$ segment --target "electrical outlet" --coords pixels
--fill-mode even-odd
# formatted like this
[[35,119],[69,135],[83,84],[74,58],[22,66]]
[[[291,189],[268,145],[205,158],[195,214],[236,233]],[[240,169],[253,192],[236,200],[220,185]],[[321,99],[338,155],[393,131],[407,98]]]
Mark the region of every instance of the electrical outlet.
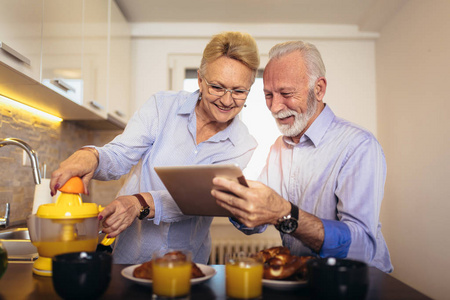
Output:
[[25,150],[23,150],[23,158],[22,165],[25,166],[31,166],[31,162],[29,156]]

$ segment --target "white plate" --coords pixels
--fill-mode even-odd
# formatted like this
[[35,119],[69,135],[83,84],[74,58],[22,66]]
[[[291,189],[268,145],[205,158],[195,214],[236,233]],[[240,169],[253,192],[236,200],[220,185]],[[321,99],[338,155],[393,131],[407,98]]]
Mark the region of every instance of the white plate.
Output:
[[[133,274],[134,269],[140,266],[142,264],[136,264],[138,265],[134,265],[124,268],[121,272],[122,276],[123,276],[128,279],[142,285],[152,286],[152,280],[134,277]],[[195,285],[203,282],[206,281],[212,277],[216,274],[216,270],[210,266],[202,264],[196,264],[205,275],[204,277],[197,278],[191,279],[191,285]]]
[[263,279],[262,282],[263,282],[263,286],[275,289],[284,290],[288,290],[303,287],[307,285],[307,281],[305,280],[289,281],[279,280],[275,280]]

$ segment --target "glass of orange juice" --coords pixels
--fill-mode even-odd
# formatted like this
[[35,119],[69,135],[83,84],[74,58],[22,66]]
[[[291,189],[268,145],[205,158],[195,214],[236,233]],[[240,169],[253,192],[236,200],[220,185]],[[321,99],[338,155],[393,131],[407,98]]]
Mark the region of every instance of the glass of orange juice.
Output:
[[191,252],[186,250],[161,250],[153,253],[152,261],[153,275],[153,299],[188,299],[190,292],[191,283],[190,282],[191,277],[192,261],[191,263],[192,256]]
[[261,255],[241,252],[239,253],[235,253],[227,254],[225,258],[226,266],[225,264],[226,276],[226,293],[228,298],[241,299],[260,299],[262,295],[263,260]]

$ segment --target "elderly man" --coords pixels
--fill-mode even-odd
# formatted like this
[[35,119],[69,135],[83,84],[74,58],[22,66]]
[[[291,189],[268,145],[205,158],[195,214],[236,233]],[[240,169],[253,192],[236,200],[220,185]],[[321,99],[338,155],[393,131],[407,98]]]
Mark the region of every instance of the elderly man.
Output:
[[[280,230],[283,243],[294,255],[317,255],[321,257],[349,258],[363,261],[385,272],[392,272],[393,268],[379,221],[380,208],[384,192],[386,165],[382,149],[375,137],[365,129],[335,116],[330,107],[323,102],[326,90],[325,68],[320,54],[314,45],[298,41],[275,45],[270,52],[270,60],[265,69],[263,78],[266,103],[283,135],[276,140],[270,151],[266,165],[257,182],[249,180],[249,188],[220,177],[213,179],[217,188],[211,191],[219,205],[227,209],[235,216],[233,224],[246,234],[261,233],[270,223]],[[234,194],[225,193],[220,190],[228,190]]]

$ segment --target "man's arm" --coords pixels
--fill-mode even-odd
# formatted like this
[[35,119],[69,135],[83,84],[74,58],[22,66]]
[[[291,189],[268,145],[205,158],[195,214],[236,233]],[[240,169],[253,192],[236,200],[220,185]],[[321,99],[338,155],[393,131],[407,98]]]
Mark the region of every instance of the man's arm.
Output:
[[[212,194],[217,200],[217,203],[231,212],[239,222],[248,228],[256,227],[262,225],[269,224],[276,225],[282,217],[290,214],[291,207],[290,203],[279,195],[273,190],[260,182],[252,181],[248,181],[249,186],[248,188],[227,179],[218,177],[213,180],[214,185],[218,187],[232,192],[234,195],[222,192],[217,189],[213,189]],[[321,220],[313,215],[299,209],[298,229],[292,235],[316,252],[319,253],[324,240],[324,228]]]

